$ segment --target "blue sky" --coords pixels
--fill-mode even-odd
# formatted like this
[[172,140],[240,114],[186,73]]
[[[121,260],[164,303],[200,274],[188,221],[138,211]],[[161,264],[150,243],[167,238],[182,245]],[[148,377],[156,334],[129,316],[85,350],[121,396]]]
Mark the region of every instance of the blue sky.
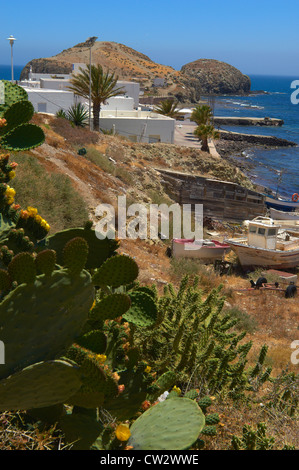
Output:
[[14,48],[14,64],[24,65],[33,58],[48,57],[83,41],[90,36],[98,36],[99,40],[122,43],[147,55],[156,62],[171,66],[178,70],[186,63],[201,58],[217,59],[230,63],[245,73],[252,74],[287,75],[299,78],[299,30],[298,26],[299,8],[299,0],[288,0],[284,2],[276,0],[252,0],[247,2],[232,0],[191,0],[187,1],[181,0],[152,0],[104,1],[82,0],[64,1],[52,0],[48,3],[41,0],[21,1],[15,0],[11,2],[1,2],[0,11],[1,23],[0,46],[0,64],[10,64],[10,47],[6,38],[13,34],[17,39]]

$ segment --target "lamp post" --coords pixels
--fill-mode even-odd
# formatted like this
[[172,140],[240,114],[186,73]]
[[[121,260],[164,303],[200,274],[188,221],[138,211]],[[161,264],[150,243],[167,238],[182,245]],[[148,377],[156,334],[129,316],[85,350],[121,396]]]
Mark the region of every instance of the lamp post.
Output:
[[13,35],[6,39],[10,41],[11,51],[11,79],[12,83],[14,83],[14,79],[13,62],[13,47],[14,41],[17,39],[13,37]]

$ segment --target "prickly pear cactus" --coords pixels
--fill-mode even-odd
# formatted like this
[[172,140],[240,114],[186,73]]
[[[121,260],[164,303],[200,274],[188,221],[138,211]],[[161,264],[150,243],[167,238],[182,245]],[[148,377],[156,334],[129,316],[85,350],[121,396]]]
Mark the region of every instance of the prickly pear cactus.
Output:
[[[68,360],[56,363],[56,359],[65,354],[76,338],[80,336],[82,329],[88,318],[89,311],[94,301],[95,291],[89,272],[84,269],[84,262],[86,258],[86,250],[73,252],[68,244],[66,248],[68,267],[55,266],[52,251],[40,253],[39,258],[29,253],[20,253],[11,259],[6,270],[1,271],[2,284],[5,289],[0,306],[0,320],[1,340],[5,345],[5,364],[0,366],[0,396],[1,410],[43,407],[63,402],[80,389],[82,371],[79,366]],[[80,245],[86,248],[84,238]],[[38,270],[42,270],[43,274],[37,274]],[[78,245],[78,238],[73,242]],[[45,380],[47,373],[49,378]]]
[[23,88],[5,81],[1,81],[0,85],[4,86],[4,92],[5,102],[0,105],[0,147],[4,149],[16,151],[32,149],[42,144],[45,138],[43,131],[40,127],[29,123],[34,113],[34,109],[32,105],[28,100],[28,96]]
[[128,441],[128,446],[133,446],[133,450],[180,450],[189,449],[197,439],[205,424],[205,418],[201,410],[196,403],[196,402],[186,398],[173,398],[160,403],[149,409],[138,418],[133,424],[130,429],[131,435]]

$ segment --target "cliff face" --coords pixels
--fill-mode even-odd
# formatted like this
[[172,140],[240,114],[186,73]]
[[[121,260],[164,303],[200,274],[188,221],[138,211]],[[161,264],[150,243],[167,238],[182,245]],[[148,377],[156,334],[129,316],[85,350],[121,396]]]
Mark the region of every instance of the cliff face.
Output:
[[251,82],[249,77],[243,74],[236,68],[226,63],[211,59],[201,59],[184,65],[181,69],[181,74],[187,78],[191,79],[191,84],[203,94],[239,94],[237,95],[250,93]]

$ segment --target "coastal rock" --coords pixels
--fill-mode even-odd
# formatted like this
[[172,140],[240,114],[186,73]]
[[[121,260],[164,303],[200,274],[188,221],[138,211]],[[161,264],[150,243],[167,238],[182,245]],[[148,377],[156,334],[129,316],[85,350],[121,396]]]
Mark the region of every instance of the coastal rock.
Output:
[[225,94],[240,95],[250,94],[251,83],[250,78],[246,75],[242,74],[238,69],[224,62],[212,59],[200,59],[193,62],[188,63],[181,68],[181,73],[190,80],[190,84],[202,95],[212,94],[221,95]]

